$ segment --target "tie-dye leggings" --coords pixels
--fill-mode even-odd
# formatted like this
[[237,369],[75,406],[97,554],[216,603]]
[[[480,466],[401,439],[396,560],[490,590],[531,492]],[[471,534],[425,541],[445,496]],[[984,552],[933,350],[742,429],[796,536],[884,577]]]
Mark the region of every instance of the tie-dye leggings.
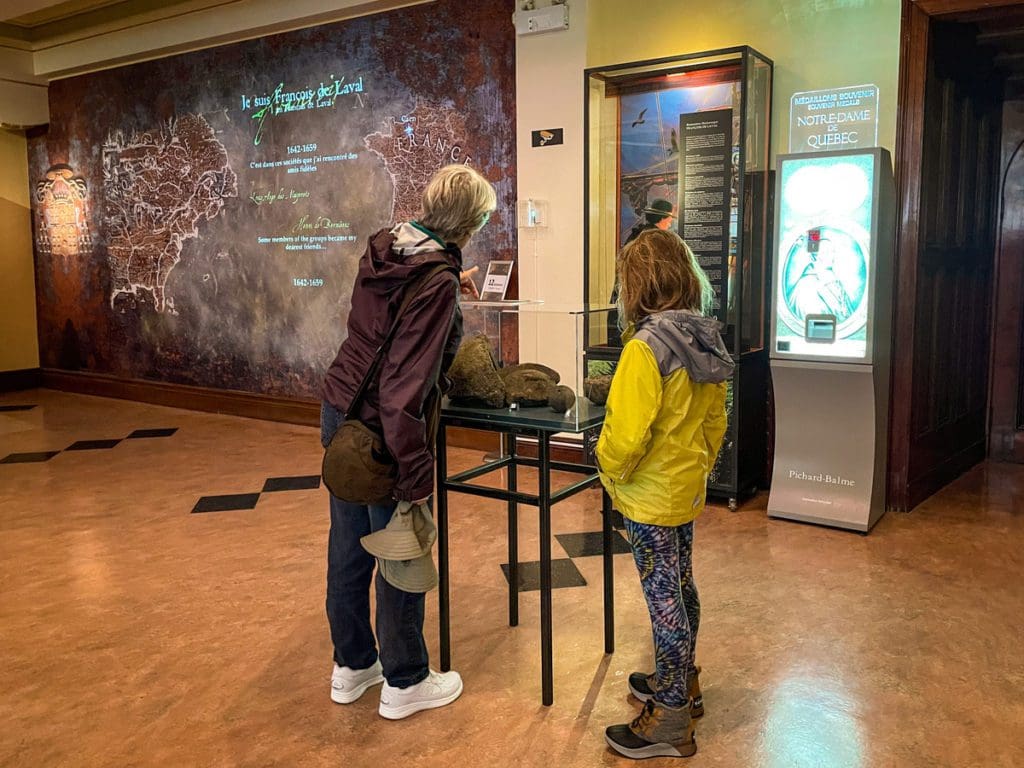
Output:
[[625,518],[626,531],[632,548],[652,622],[656,667],[656,701],[670,707],[682,707],[688,700],[687,677],[695,671],[694,654],[700,616],[699,599],[692,572],[693,523],[670,527],[642,524]]

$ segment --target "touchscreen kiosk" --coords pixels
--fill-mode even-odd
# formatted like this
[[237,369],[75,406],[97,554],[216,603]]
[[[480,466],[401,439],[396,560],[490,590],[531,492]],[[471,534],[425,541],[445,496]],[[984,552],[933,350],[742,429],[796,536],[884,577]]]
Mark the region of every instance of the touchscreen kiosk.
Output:
[[779,156],[777,174],[771,361],[776,409],[776,442],[769,515],[867,532],[884,512],[893,262],[895,193],[889,152],[873,149]]

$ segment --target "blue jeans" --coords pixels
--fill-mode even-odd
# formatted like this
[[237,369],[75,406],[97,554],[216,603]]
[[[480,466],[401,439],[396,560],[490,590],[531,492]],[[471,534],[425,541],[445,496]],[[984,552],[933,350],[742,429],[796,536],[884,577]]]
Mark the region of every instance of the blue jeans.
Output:
[[[404,592],[387,583],[378,572],[376,576],[376,639],[370,621],[370,584],[376,561],[360,544],[360,538],[385,527],[391,519],[396,503],[366,506],[348,503],[330,495],[331,526],[329,535],[326,608],[334,649],[334,662],[357,670],[369,667],[378,659],[377,642],[384,676],[390,686],[404,688],[422,681],[428,674],[428,655],[423,636],[425,594]],[[323,403],[321,410],[321,441],[326,449],[343,420],[343,415],[329,403]]]

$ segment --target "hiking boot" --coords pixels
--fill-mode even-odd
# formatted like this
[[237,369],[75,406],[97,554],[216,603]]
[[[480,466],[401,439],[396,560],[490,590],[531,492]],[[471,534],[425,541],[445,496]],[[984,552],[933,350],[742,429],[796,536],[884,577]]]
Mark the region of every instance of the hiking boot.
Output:
[[430,670],[427,677],[418,683],[406,688],[397,688],[385,683],[380,695],[379,714],[384,718],[394,720],[402,719],[423,710],[446,706],[458,699],[463,690],[463,682],[458,672],[452,671],[441,673]]
[[678,708],[667,707],[652,699],[646,702],[640,715],[629,724],[616,725],[606,728],[606,741],[610,747],[621,755],[634,759],[642,759],[654,757],[686,757],[694,755],[697,749],[694,734],[694,728],[688,704]]
[[[655,675],[635,672],[629,676],[629,688],[632,695],[640,701],[645,703],[653,698],[656,691],[654,687]],[[688,678],[688,692],[691,702],[690,716],[696,719],[704,715],[703,701],[699,680],[700,667],[697,667],[695,672]]]
[[350,704],[359,699],[367,689],[384,681],[381,664],[378,658],[370,668],[355,670],[345,666],[334,665],[331,683],[331,698],[335,703],[344,704]]

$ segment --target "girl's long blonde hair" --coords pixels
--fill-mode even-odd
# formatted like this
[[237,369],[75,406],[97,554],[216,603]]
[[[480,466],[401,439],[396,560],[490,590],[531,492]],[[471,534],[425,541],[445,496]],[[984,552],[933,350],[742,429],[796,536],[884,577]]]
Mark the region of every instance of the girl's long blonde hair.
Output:
[[714,291],[706,274],[697,262],[693,252],[678,235],[670,231],[651,229],[643,232],[621,250],[617,260],[617,271],[619,283],[619,321],[627,327],[634,326],[649,315],[666,310],[690,310],[706,316],[712,311]]

